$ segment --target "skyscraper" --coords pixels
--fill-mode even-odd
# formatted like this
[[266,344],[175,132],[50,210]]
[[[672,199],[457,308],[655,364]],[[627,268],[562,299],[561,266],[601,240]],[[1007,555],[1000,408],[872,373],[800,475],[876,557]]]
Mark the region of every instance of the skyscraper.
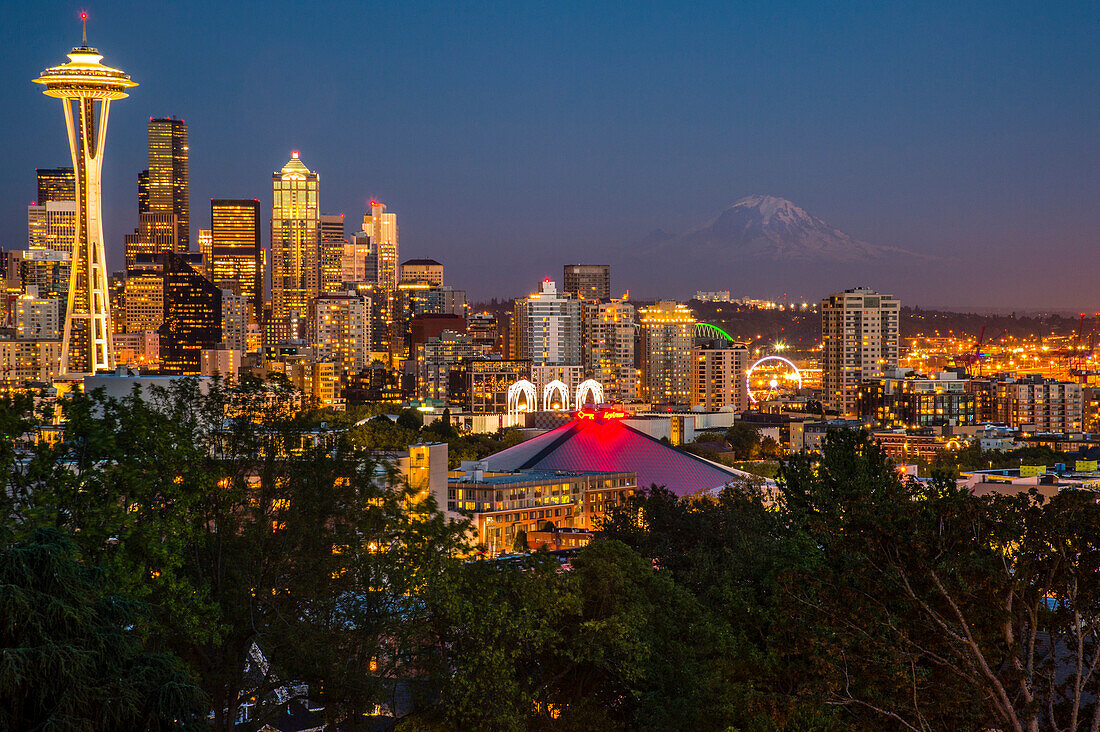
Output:
[[36,204],[43,205],[48,202],[75,201],[76,197],[75,180],[75,173],[73,168],[69,167],[43,169],[36,169],[37,185],[37,195]]
[[372,300],[376,315],[376,320],[380,320],[386,327],[384,334],[374,333],[375,342],[393,355],[402,337],[400,326],[397,322],[397,286],[399,278],[399,269],[398,262],[399,252],[396,214],[386,212],[386,206],[373,199],[370,202],[371,212],[364,216],[363,229],[370,237],[372,254],[375,264],[377,293]]
[[211,220],[210,279],[221,288],[229,289],[247,298],[249,303],[248,324],[258,324],[263,308],[264,275],[260,231],[260,203],[256,200],[211,199]]
[[184,252],[190,249],[189,224],[189,159],[188,128],[183,120],[168,117],[160,119],[150,118],[148,125],[148,155],[149,163],[147,183],[148,213],[174,214],[177,218],[177,252]]
[[197,375],[201,373],[202,350],[216,348],[222,339],[222,292],[178,254],[168,253],[164,256],[164,322],[159,328],[162,371],[170,374]]
[[272,281],[272,316],[276,319],[286,318],[293,309],[303,316],[308,313],[311,302],[319,293],[319,251],[320,223],[318,202],[319,176],[307,168],[300,160],[298,151],[293,151],[290,159],[280,172],[274,173],[272,178],[273,204],[271,219]]
[[386,212],[386,206],[374,200],[370,200],[371,213],[364,215],[363,229],[371,238],[372,246],[378,255],[378,284],[383,288],[390,291],[396,290],[399,276],[398,259],[398,229],[396,214]]
[[694,342],[694,315],[687,306],[674,302],[657,302],[653,306],[638,308],[641,334],[642,364],[642,398],[654,404],[688,404],[691,394],[691,352]]
[[77,226],[61,353],[60,374],[86,374],[113,367],[114,360],[106,262],[104,250],[101,205],[101,174],[110,101],[126,98],[128,89],[137,85],[123,71],[101,65],[102,55],[86,45],[86,31],[84,43],[68,55],[68,63],[46,69],[34,82],[46,85],[45,94],[62,100],[76,180]]
[[342,263],[345,240],[344,214],[323,214],[320,218],[320,242],[319,263],[320,271],[319,276],[321,292],[343,292]]
[[887,368],[896,367],[898,363],[898,330],[900,302],[890,295],[883,295],[866,288],[855,288],[826,297],[821,303],[823,387],[826,403],[844,416],[855,416],[858,411],[858,393],[862,381],[882,376]]
[[584,300],[597,300],[610,299],[611,295],[610,280],[610,265],[596,265],[572,264],[564,266],[564,291]]

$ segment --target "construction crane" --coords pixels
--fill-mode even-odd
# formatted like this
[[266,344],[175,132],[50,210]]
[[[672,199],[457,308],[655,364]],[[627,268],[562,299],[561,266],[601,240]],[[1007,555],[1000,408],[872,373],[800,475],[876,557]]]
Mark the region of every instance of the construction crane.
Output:
[[955,366],[962,366],[965,370],[967,375],[971,377],[971,369],[976,363],[978,370],[978,376],[981,376],[981,358],[986,355],[981,350],[984,339],[986,329],[986,325],[982,325],[973,353],[954,355],[952,359]]

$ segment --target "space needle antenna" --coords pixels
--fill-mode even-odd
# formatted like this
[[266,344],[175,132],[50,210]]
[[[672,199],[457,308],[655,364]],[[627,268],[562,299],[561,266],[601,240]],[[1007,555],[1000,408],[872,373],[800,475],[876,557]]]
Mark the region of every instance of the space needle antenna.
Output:
[[82,45],[87,48],[87,18],[88,16],[86,11],[82,11],[80,15],[82,23]]

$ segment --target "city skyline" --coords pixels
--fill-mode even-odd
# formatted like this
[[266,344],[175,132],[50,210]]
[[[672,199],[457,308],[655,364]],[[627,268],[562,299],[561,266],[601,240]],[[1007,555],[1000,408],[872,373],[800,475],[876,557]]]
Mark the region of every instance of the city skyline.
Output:
[[[404,256],[439,258],[477,300],[520,295],[566,262],[609,262],[616,271],[616,288],[642,298],[687,297],[696,289],[730,289],[742,295],[815,300],[832,291],[862,284],[891,292],[912,304],[1016,309],[1094,309],[1088,269],[1100,263],[1092,248],[1098,231],[1095,126],[1098,111],[1094,80],[1077,72],[1097,59],[1086,29],[1097,10],[1081,3],[1025,16],[1022,4],[996,12],[956,9],[823,11],[795,3],[772,10],[699,7],[688,13],[647,6],[625,17],[608,5],[554,17],[489,5],[482,13],[430,6],[370,9],[373,24],[393,31],[375,45],[350,51],[352,31],[338,28],[332,43],[305,69],[290,69],[265,47],[294,29],[302,39],[334,30],[325,20],[352,12],[348,5],[306,14],[277,3],[255,22],[255,33],[224,43],[243,10],[203,4],[169,10],[170,22],[153,23],[153,10],[137,4],[91,9],[90,41],[144,84],[112,123],[103,189],[109,269],[120,268],[122,236],[134,227],[133,177],[144,168],[144,128],[149,116],[187,119],[191,134],[193,230],[209,227],[205,212],[208,198],[259,198],[267,209],[265,178],[295,148],[326,178],[322,213],[343,213],[355,222],[375,197],[402,214]],[[692,279],[658,276],[630,248],[654,230],[686,231],[754,192],[781,195],[861,240],[941,257],[901,269],[884,263],[819,271],[785,266],[742,268],[733,256]],[[0,228],[4,248],[18,248],[26,234],[25,206],[34,195],[34,169],[67,164],[59,123],[34,98],[34,88],[19,88],[19,102],[0,121],[10,145]],[[75,8],[49,4],[14,11],[26,32],[3,50],[8,66],[34,72],[79,37]],[[281,104],[279,73],[303,95],[304,116]],[[443,37],[430,20],[443,12],[469,43]],[[665,25],[676,29],[675,39],[651,47]],[[509,72],[493,65],[505,57],[518,61]],[[497,265],[491,277],[478,264],[488,257]]]

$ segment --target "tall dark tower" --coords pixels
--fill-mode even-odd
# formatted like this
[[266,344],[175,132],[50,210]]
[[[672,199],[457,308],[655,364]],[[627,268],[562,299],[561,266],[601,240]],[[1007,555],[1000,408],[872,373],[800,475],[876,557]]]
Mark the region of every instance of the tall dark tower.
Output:
[[[189,228],[189,150],[187,124],[182,120],[170,117],[161,119],[150,118],[148,125],[148,152],[149,166],[145,183],[147,199],[147,212],[154,213],[174,214],[177,218],[177,251],[188,251],[190,247]],[[139,177],[139,192],[141,186]]]

